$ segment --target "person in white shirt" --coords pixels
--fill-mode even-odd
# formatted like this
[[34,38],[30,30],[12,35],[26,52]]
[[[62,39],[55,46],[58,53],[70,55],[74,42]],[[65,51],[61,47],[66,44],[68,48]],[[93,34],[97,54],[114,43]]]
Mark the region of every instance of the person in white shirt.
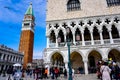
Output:
[[74,73],[75,71],[72,67],[72,76],[74,79]]

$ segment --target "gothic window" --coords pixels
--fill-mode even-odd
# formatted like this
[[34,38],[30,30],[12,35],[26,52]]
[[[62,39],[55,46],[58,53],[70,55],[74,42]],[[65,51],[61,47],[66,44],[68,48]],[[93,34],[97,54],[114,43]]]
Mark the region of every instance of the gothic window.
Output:
[[60,30],[58,34],[59,38],[60,38],[60,42],[64,42],[64,35],[62,30]]
[[79,0],[69,0],[67,4],[67,10],[70,11],[79,10],[80,8],[80,4]]
[[90,33],[87,27],[86,26],[84,33],[85,41],[87,41],[91,40]]
[[109,34],[107,29],[106,26],[103,26],[102,31],[103,29],[102,36],[103,34],[103,39],[109,39]]
[[[73,35],[71,29],[69,27],[70,31],[69,34],[66,35],[66,39],[68,39],[66,41],[70,40],[68,41],[73,42]],[[67,33],[67,32],[66,31],[66,33]]]
[[112,29],[111,27],[112,31],[112,37],[115,38],[119,38],[119,34],[117,29],[114,24],[113,26],[112,24]]
[[81,38],[80,31],[77,27],[75,34],[75,40],[78,41],[82,41]]
[[56,41],[56,39],[54,31],[51,31],[50,36],[50,41],[51,43],[55,43]]
[[96,26],[95,26],[93,30],[93,34],[94,40],[100,40],[100,38],[98,30]]
[[107,2],[108,7],[111,6],[116,6],[120,5],[120,0],[106,0]]

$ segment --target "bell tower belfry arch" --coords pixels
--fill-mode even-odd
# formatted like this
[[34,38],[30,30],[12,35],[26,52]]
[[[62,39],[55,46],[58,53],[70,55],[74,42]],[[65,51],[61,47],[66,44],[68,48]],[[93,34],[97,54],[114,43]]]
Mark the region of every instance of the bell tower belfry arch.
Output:
[[23,66],[23,68],[26,68],[27,64],[32,62],[33,55],[33,51],[34,39],[34,30],[35,22],[34,24],[35,18],[33,13],[32,4],[31,2],[25,14],[22,24],[22,28],[20,40],[19,47],[19,51],[24,53]]

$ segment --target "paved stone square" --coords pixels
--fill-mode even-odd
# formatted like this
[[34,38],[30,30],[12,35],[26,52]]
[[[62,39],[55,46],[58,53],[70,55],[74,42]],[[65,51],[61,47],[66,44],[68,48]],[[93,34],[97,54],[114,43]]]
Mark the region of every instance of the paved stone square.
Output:
[[[86,75],[82,74],[83,75],[77,74],[75,74],[73,80],[99,80],[101,79],[97,79],[97,78],[96,74],[90,74]],[[69,79],[65,79],[63,75],[62,75],[56,80],[67,80]],[[32,78],[31,78],[27,76],[28,77],[23,78],[23,80],[36,80]],[[0,76],[0,80],[8,80],[7,76],[5,77]],[[50,78],[48,79],[38,79],[41,80],[53,80]],[[114,78],[113,80],[115,80]],[[54,78],[54,80],[55,80],[55,79]]]
[[[73,80],[100,80],[98,79],[97,78],[96,74],[91,74],[87,75],[81,74],[83,75],[77,74],[75,74]],[[66,80],[68,79],[65,79],[63,75],[62,75],[56,80]],[[28,77],[26,77],[22,80],[36,80],[32,78],[31,78],[27,76]],[[0,80],[7,80],[7,76],[5,77],[0,76]],[[38,79],[41,80],[53,80],[49,78],[50,79]]]

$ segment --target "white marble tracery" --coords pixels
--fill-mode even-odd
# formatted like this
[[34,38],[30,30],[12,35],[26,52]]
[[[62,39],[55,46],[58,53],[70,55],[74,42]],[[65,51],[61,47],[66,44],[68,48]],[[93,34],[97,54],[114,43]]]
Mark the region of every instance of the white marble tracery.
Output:
[[[87,44],[88,45],[95,45],[95,43],[98,44],[99,42],[100,46],[102,43],[103,45],[105,41],[104,41],[102,33],[103,31],[102,27],[103,28],[104,25],[106,27],[109,34],[110,39],[110,43],[113,44],[114,42],[113,38],[111,37],[113,37],[111,31],[112,24],[113,26],[114,24],[117,29],[119,34],[119,35],[118,39],[120,36],[120,28],[119,30],[120,22],[120,15],[115,15],[117,16],[111,15],[109,16],[99,16],[95,17],[83,18],[78,19],[64,20],[64,23],[62,19],[62,21],[53,21],[47,22],[46,35],[49,36],[51,35],[49,34],[53,31],[55,32],[56,40],[55,44],[57,48],[58,46],[57,37],[60,30],[62,30],[62,31],[64,35],[64,45],[66,41],[66,27],[70,27],[73,37],[73,44],[76,45],[75,37],[75,33],[77,28],[79,29],[81,33],[80,34],[82,37],[81,41],[83,42],[81,42],[83,47],[84,46]],[[101,40],[97,42],[94,40],[93,31],[94,27],[97,27],[99,33],[100,39]],[[91,37],[90,41],[85,41],[84,37],[85,37],[84,33],[85,28],[89,28],[88,29],[90,33],[90,39]],[[53,47],[49,45],[53,45],[47,40],[47,45],[48,49],[50,47]],[[116,20],[116,17],[118,21],[114,21]],[[66,24],[66,26],[64,25],[63,27],[63,24]],[[46,38],[49,39],[49,37]],[[56,25],[57,23],[57,27]],[[62,42],[61,44],[63,44]]]

